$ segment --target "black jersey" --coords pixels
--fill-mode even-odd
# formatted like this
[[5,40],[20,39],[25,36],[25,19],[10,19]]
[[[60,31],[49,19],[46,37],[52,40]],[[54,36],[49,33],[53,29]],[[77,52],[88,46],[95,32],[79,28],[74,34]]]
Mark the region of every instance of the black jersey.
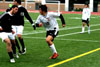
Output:
[[32,25],[33,23],[33,22],[27,11],[23,6],[19,5],[18,8],[18,12],[14,15],[13,22],[14,20],[13,25],[18,25],[16,26],[23,25],[24,27],[24,16],[29,20]]
[[4,29],[1,31],[0,32],[12,32],[12,26],[11,28],[12,22],[12,17],[9,12],[6,12],[0,16],[0,26]]

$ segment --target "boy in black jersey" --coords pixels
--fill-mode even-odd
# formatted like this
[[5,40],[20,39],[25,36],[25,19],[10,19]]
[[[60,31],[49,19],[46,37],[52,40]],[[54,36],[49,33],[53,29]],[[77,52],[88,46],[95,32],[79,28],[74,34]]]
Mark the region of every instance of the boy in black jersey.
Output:
[[[13,0],[14,3],[13,4],[18,6],[18,13],[15,13],[17,14],[13,17],[15,17],[14,20],[13,27],[12,25],[14,32],[15,30],[15,36],[17,36],[19,40],[20,44],[21,42],[22,50],[22,54],[25,54],[26,52],[26,48],[24,44],[24,42],[22,36],[23,31],[24,27],[24,16],[29,20],[35,30],[36,28],[32,20],[27,11],[21,4],[21,0]],[[18,44],[16,44],[20,52],[20,48],[16,39],[16,43]]]
[[[12,48],[10,47],[15,46],[15,44],[13,44],[11,45],[11,41],[14,43],[14,40],[15,40],[14,36],[13,35],[14,34],[14,31],[12,30],[11,25],[12,25],[12,18],[13,18],[13,16],[15,13],[17,13],[18,10],[18,7],[15,5],[12,6],[11,10],[9,12],[6,12],[0,16],[0,37],[7,44],[7,52],[8,52],[10,59],[10,61],[11,63],[15,63],[14,57],[13,57]],[[10,40],[12,40],[10,41]],[[13,51],[14,52],[14,51]]]

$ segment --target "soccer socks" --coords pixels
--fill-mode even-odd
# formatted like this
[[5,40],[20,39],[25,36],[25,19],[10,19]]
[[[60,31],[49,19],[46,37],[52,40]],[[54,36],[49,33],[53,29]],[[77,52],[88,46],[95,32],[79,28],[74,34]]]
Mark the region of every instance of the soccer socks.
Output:
[[8,52],[8,54],[11,60],[12,59],[15,57],[13,57],[13,53],[12,52]]
[[58,52],[56,50],[56,49],[53,43],[51,46],[50,44],[51,51],[52,49],[53,54]]
[[88,26],[88,32],[90,35],[90,26]]
[[86,31],[85,30],[85,27],[82,27],[82,32]]
[[12,46],[13,54],[16,54],[16,44],[15,44],[11,41]]
[[23,51],[25,47],[23,39],[19,38],[20,44],[21,42],[22,49]]
[[19,53],[21,51],[20,47],[18,43],[17,39],[15,39],[16,45],[18,49]]

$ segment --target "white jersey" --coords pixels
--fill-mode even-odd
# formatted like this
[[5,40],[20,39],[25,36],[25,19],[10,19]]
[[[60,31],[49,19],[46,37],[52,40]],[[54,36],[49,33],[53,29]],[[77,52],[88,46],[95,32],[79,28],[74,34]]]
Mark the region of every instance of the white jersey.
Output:
[[59,29],[59,28],[58,24],[56,20],[57,19],[55,18],[60,16],[60,13],[49,12],[45,15],[47,16],[39,15],[37,19],[36,24],[42,23],[44,27],[45,27],[47,31],[52,30],[54,30],[55,27],[58,31]]
[[91,13],[90,9],[88,8],[84,8],[82,14],[82,20],[85,20],[90,19]]

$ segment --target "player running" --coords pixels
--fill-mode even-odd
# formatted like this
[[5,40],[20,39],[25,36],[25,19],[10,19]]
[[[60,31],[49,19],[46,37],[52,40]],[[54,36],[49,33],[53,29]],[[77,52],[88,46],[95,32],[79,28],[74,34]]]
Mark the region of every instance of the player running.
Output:
[[49,13],[46,5],[41,5],[40,7],[39,5],[39,10],[40,14],[37,19],[36,24],[37,27],[41,27],[42,25],[43,23],[43,25],[46,29],[47,33],[46,34],[46,41],[51,49],[53,53],[53,55],[49,58],[52,59],[56,59],[58,56],[58,54],[55,47],[53,42],[55,37],[57,36],[59,31],[59,27],[57,21],[56,22],[56,17],[59,17],[60,18],[62,22],[62,26],[65,27],[65,22],[63,17],[62,14],[58,13],[54,13],[54,12]]

